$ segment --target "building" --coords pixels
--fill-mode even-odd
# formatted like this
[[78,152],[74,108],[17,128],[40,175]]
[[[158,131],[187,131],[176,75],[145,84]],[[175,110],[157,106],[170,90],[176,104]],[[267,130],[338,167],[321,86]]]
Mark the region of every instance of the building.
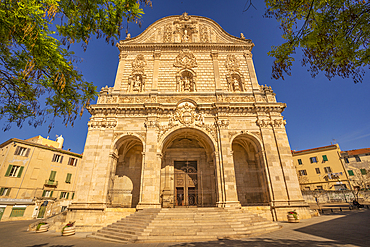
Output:
[[271,87],[259,85],[254,68],[251,51],[254,44],[242,34],[239,38],[228,34],[214,21],[204,17],[184,14],[180,16],[169,16],[157,21],[136,37],[129,36],[117,44],[120,53],[118,69],[114,86],[101,88],[97,103],[89,107],[91,118],[88,124],[88,131],[76,197],[69,209],[69,220],[77,220],[78,230],[92,231],[109,223],[107,218],[110,212],[131,208],[135,209],[184,207],[234,207],[267,206],[276,220],[286,220],[286,211],[297,209],[303,218],[310,217],[305,203],[302,197],[293,162],[282,113],[286,104],[277,102]]
[[66,209],[74,197],[78,167],[80,163],[82,155],[68,151],[62,149],[64,138],[61,136],[54,141],[39,136],[25,140],[14,138],[0,144],[0,220],[13,220],[39,218],[46,217],[60,212]]
[[341,151],[339,145],[337,144],[321,147],[298,151],[293,150],[292,153],[295,167],[297,171],[298,179],[300,184],[301,190],[346,190],[351,188],[346,170],[341,160]]
[[370,148],[362,148],[364,149],[359,149],[346,151],[342,151],[341,154],[342,162],[343,162],[348,173],[349,178],[354,189],[359,190],[366,190],[370,189]]

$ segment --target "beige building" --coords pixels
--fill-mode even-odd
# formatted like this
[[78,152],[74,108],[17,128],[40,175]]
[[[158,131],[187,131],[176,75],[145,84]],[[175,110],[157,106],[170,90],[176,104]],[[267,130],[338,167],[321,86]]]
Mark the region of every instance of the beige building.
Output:
[[25,140],[13,138],[1,144],[0,145],[0,221],[39,218],[43,218],[60,212],[66,209],[74,197],[78,167],[80,164],[82,155],[68,151],[62,149],[64,138],[61,136],[54,141],[39,136]]
[[302,190],[344,190],[351,189],[347,173],[341,160],[341,151],[338,144],[327,146],[292,152],[294,162],[294,166],[296,167],[299,183]]
[[[259,85],[254,68],[251,51],[254,44],[242,34],[239,38],[228,34],[214,21],[204,17],[184,15],[166,17],[155,22],[137,37],[128,36],[117,44],[120,58],[114,87],[102,87],[96,104],[90,106],[91,119],[88,124],[88,131],[76,197],[69,209],[69,220],[77,220],[78,230],[93,230],[108,224],[109,215],[131,209],[189,207],[213,207],[232,208],[266,206],[276,220],[286,220],[286,212],[293,209],[299,210],[302,218],[310,217],[302,197],[293,162],[282,113],[286,105],[277,101],[271,87]],[[116,220],[123,215],[117,213]]]
[[370,189],[370,148],[359,149],[346,151],[341,151],[342,162],[343,162],[348,173],[349,178],[354,189],[359,190],[366,190]]

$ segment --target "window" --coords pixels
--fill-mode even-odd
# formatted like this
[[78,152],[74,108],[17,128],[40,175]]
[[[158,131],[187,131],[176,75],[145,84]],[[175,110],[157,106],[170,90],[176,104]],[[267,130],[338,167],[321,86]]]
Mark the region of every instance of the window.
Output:
[[68,163],[68,165],[72,166],[76,166],[77,164],[77,159],[75,158],[71,158],[70,156]]
[[353,170],[348,170],[349,177],[350,176],[354,176],[354,174]]
[[332,171],[330,167],[324,167],[325,174],[326,173],[331,173]]
[[323,155],[322,157],[324,162],[327,161],[328,161],[327,155]]
[[349,163],[348,157],[344,157],[344,159],[345,163]]
[[321,174],[320,168],[315,168],[316,174]]
[[323,186],[316,186],[316,190],[323,190]]
[[67,210],[67,206],[62,206],[61,211],[62,212],[66,211]]
[[310,162],[313,163],[317,163],[317,157],[310,157]]
[[49,178],[49,181],[53,181],[54,183],[56,175],[56,171],[51,171]]
[[60,199],[68,199],[69,195],[69,193],[67,192],[61,192],[60,197]]
[[366,169],[360,169],[362,175],[366,175],[367,173]]
[[361,162],[361,160],[359,156],[357,155],[354,156],[356,160],[356,162]]
[[310,190],[310,186],[306,186],[305,189],[305,190],[309,191]]
[[11,189],[12,188],[1,188],[0,191],[0,196],[9,196]]
[[303,164],[301,159],[298,159],[298,164],[301,165]]
[[302,176],[307,175],[307,174],[306,170],[299,170],[299,174]]
[[63,159],[63,156],[62,156],[58,154],[54,154],[52,161],[53,162],[55,162],[62,163]]
[[9,165],[9,166],[5,174],[5,176],[14,177],[16,177],[20,178],[24,168],[24,166],[19,166]]
[[74,194],[73,192],[71,200],[72,199],[74,199],[75,193]]
[[53,193],[53,191],[45,190],[44,189],[42,196],[43,197],[52,197]]
[[23,217],[25,211],[27,206],[21,206],[21,205],[19,206],[15,205],[14,207],[13,205],[12,211],[10,215],[10,217]]
[[67,174],[66,181],[64,182],[69,183],[71,183],[71,178],[72,174],[68,173]]
[[17,155],[28,157],[30,149],[28,148],[17,146],[16,150],[14,154]]

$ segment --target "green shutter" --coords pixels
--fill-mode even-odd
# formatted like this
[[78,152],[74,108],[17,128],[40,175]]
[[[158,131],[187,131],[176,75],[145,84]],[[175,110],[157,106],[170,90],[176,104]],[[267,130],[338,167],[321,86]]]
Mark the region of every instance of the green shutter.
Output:
[[66,199],[70,198],[69,197],[69,191],[66,196]]
[[1,197],[3,193],[5,189],[5,188],[1,188],[0,191],[0,195]]
[[51,191],[50,196],[51,198],[52,196],[54,191]]
[[61,156],[60,162],[61,164],[63,160],[63,156]]
[[55,181],[56,171],[51,171],[51,173],[49,179],[51,181]]
[[354,174],[353,170],[348,170],[349,177],[350,176],[354,176]]
[[74,199],[75,193],[74,194],[73,192],[71,200],[72,199]]
[[63,192],[61,192],[60,195],[60,200],[62,198]]
[[6,196],[9,196],[10,194],[11,188],[8,188],[8,190],[6,194]]
[[64,182],[69,183],[71,182],[71,178],[72,174],[68,173],[67,174],[66,181]]
[[322,158],[323,156],[323,161],[328,161],[327,155],[323,155]]
[[367,173],[366,169],[360,169],[362,175],[366,175]]
[[19,179],[21,177],[24,167],[25,166],[21,166],[17,176]]
[[9,176],[11,170],[13,166],[14,165],[9,165],[9,166],[5,174],[5,176]]
[[46,192],[44,189],[42,196],[43,198],[45,196]]

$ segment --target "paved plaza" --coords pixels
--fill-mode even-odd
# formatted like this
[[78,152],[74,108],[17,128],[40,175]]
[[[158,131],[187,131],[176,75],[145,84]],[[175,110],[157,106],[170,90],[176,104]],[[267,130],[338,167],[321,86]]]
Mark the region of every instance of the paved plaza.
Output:
[[[369,246],[368,234],[370,233],[370,210],[361,210],[345,211],[304,220],[299,223],[294,223],[278,222],[282,226],[281,230],[246,239],[221,239],[217,241],[184,243],[163,243],[141,244],[128,244],[127,247],[151,247],[174,246],[178,247],[182,246],[187,247],[210,246],[283,246],[287,245],[294,246]],[[102,241],[85,238],[88,233],[77,233],[76,235],[68,237],[62,237],[59,233],[53,232],[41,233],[27,232],[27,226],[34,221],[14,221],[12,222],[0,222],[0,246],[5,247],[11,246],[40,247],[69,247],[86,246],[90,247],[101,246],[122,246],[122,244]]]

